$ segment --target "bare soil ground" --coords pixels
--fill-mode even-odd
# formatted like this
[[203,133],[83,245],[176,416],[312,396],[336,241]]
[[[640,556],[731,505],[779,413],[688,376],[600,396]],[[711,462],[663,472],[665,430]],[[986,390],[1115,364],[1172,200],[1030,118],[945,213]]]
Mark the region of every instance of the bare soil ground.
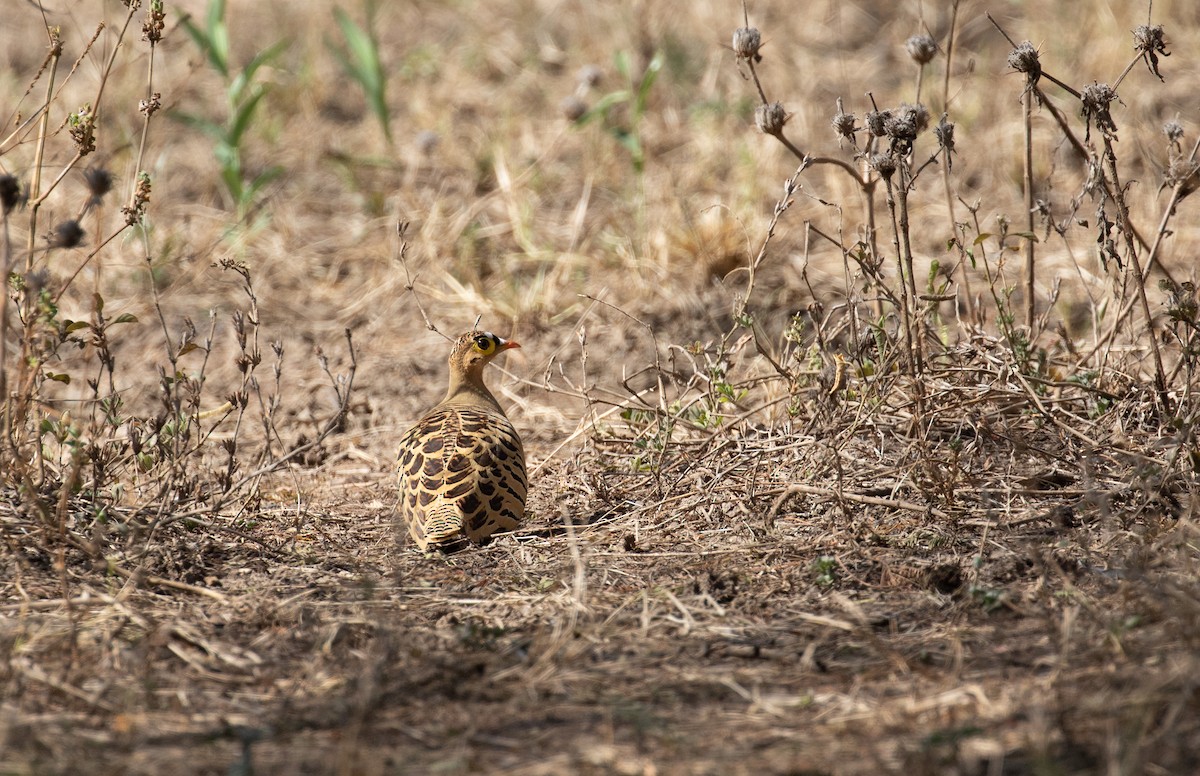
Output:
[[[293,493],[269,496],[252,515],[161,535],[157,551],[129,578],[92,569],[83,553],[46,542],[13,544],[22,529],[12,512],[2,514],[11,553],[5,563],[5,769],[17,773],[301,773],[996,773],[1195,772],[1200,741],[1196,694],[1198,595],[1195,568],[1178,561],[1196,552],[1191,500],[1175,488],[1141,488],[1132,474],[1142,457],[1120,445],[1115,428],[1091,427],[1096,443],[1028,419],[1018,394],[992,385],[973,401],[982,428],[940,472],[920,472],[914,441],[886,423],[854,421],[854,407],[839,404],[815,436],[799,426],[698,438],[669,453],[655,471],[631,472],[629,444],[615,438],[548,461],[535,478],[528,526],[483,548],[442,557],[397,547],[390,480],[373,457],[350,441],[322,470],[298,472],[308,494],[299,513]],[[954,492],[950,508],[936,507],[921,491]]]
[[[103,364],[94,341],[28,360],[19,323],[30,295],[11,283],[6,374],[33,375],[27,407],[14,380],[4,412],[24,408],[0,473],[0,774],[1073,774],[1200,774],[1200,559],[1196,382],[1200,334],[1194,286],[1156,287],[1164,267],[1178,281],[1195,281],[1196,201],[1159,190],[1169,153],[1161,122],[1182,122],[1179,164],[1195,139],[1200,15],[1189,1],[1153,4],[1172,44],[1160,84],[1129,43],[1143,16],[1102,3],[998,3],[992,15],[1018,38],[1037,41],[1047,69],[1081,87],[1136,62],[1116,108],[1129,217],[1148,241],[1163,237],[1145,308],[1113,327],[1113,312],[1138,300],[1127,256],[1150,249],[1097,214],[1095,179],[1047,108],[1033,114],[1036,183],[1050,218],[1038,226],[1037,322],[1024,328],[1024,243],[995,233],[1023,230],[1021,77],[1005,63],[1011,47],[975,2],[961,3],[953,65],[942,87],[951,4],[752,3],[749,14],[767,42],[759,75],[789,110],[788,135],[807,150],[863,164],[828,128],[837,97],[858,114],[916,99],[906,38],[928,30],[943,47],[923,79],[923,99],[958,122],[959,149],[945,187],[935,164],[911,194],[927,361],[917,374],[896,299],[899,280],[882,185],[874,193],[883,262],[874,275],[862,265],[864,197],[837,168],[812,166],[776,210],[798,159],[754,128],[755,86],[724,45],[744,17],[736,3],[381,3],[376,31],[390,78],[391,140],[329,50],[338,40],[330,2],[230,2],[235,67],[283,37],[290,47],[255,77],[270,86],[241,148],[247,179],[277,164],[283,172],[241,211],[220,176],[212,139],[177,114],[226,119],[228,87],[178,25],[179,13],[203,20],[206,3],[171,6],[154,74],[167,113],[149,123],[147,153],[137,167],[148,53],[134,32],[114,46],[125,6],[10,9],[0,39],[14,137],[0,140],[0,163],[27,186],[39,140],[31,122],[47,23],[66,30],[68,67],[103,17],[108,26],[54,99],[53,126],[91,99],[111,55],[99,152],[126,198],[141,168],[155,181],[144,231],[98,246],[123,218],[114,201],[87,212],[83,245],[47,247],[47,233],[87,198],[64,131],[47,140],[46,177],[69,171],[12,267],[20,282],[54,289],[60,317],[82,321],[134,316],[109,342],[120,418],[103,417]],[[484,547],[426,556],[404,543],[394,512],[393,441],[444,389],[445,344],[426,324],[453,335],[475,320],[523,342],[488,378],[526,442],[533,478],[526,524]],[[184,445],[168,451],[161,399],[171,381],[195,387]],[[567,96],[619,108],[581,127],[563,117]],[[665,64],[641,117],[628,100],[657,53]],[[1078,104],[1053,91],[1076,134],[1084,134]],[[205,346],[178,356],[190,319]],[[3,221],[23,245],[28,208]],[[252,398],[244,414],[221,409],[241,389]],[[1153,354],[1161,349],[1166,385],[1156,387]],[[1100,260],[1113,238],[1126,265]],[[240,358],[259,354],[252,383]]]

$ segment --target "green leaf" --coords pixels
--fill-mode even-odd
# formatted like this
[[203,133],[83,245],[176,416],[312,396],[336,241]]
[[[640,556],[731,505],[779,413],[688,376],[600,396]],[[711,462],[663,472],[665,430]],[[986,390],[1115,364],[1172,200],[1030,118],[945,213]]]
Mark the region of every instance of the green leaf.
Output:
[[627,51],[621,50],[614,53],[614,65],[617,70],[627,81],[631,81],[629,57]]
[[181,18],[181,25],[197,47],[204,53],[213,67],[223,78],[228,79],[229,74],[228,61],[229,47],[228,28],[224,21],[225,11],[225,0],[210,0],[207,12],[205,29],[201,30],[192,20],[189,14]]
[[44,377],[52,381],[67,384],[71,384],[71,378],[68,374],[47,372],[44,373]]
[[640,140],[637,135],[624,131],[617,131],[613,133],[615,138],[620,145],[636,156],[641,154],[641,147]]
[[181,112],[172,112],[170,115],[175,119],[186,125],[198,130],[215,140],[221,140],[225,135],[225,129],[223,125],[216,123],[204,118]]
[[576,126],[582,126],[602,116],[606,116],[613,106],[622,103],[627,102],[630,98],[631,93],[627,90],[619,90],[605,95],[598,100],[596,104],[575,121]]
[[241,167],[239,150],[222,140],[213,146],[213,151],[214,155],[221,167],[223,171],[232,171],[236,173],[240,180],[240,173]]
[[257,176],[245,188],[242,197],[242,204],[247,205],[253,202],[262,189],[275,180],[283,173],[283,167],[275,166],[266,170]]
[[243,184],[239,170],[226,167],[222,169],[221,176],[222,180],[225,185],[227,190],[233,199],[235,204],[241,204],[243,200]]
[[228,28],[225,20],[226,0],[210,0],[206,24],[210,46],[210,58],[222,75],[228,77],[228,63],[229,45]]
[[225,139],[230,145],[236,147],[240,145],[242,137],[252,122],[256,110],[259,103],[266,94],[267,88],[261,84],[255,86],[252,96],[239,105],[234,114]]
[[635,109],[638,116],[644,113],[650,91],[663,65],[663,54],[658,52],[648,65],[646,71],[643,75],[641,83],[639,87]]
[[90,328],[91,324],[83,321],[73,321],[67,320],[65,327],[65,332],[69,334],[80,330]]
[[251,81],[259,68],[267,64],[276,58],[286,49],[289,44],[288,40],[280,40],[261,51],[244,67],[238,78],[243,78],[247,82]]
[[356,80],[363,90],[369,105],[379,122],[389,144],[393,141],[390,129],[390,115],[386,102],[386,76],[379,53],[379,46],[371,30],[371,17],[373,10],[369,9],[367,30],[358,26],[341,7],[334,9],[335,18],[347,44],[349,56],[339,48],[326,41],[326,45],[333,53],[346,73]]
[[334,8],[334,14],[353,59],[351,73],[357,75],[360,79],[369,74],[372,69],[369,65],[378,63],[377,49],[370,35],[355,23],[342,8]]
[[119,316],[108,325],[113,325],[127,323],[134,323],[138,322],[138,318],[134,314],[128,313],[124,313]]

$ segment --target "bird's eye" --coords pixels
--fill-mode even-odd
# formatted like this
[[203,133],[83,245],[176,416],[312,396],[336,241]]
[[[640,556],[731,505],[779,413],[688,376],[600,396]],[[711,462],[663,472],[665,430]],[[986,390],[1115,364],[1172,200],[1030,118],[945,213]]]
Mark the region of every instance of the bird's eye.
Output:
[[495,345],[494,341],[489,336],[479,335],[474,338],[474,345],[477,350],[486,355],[494,349]]

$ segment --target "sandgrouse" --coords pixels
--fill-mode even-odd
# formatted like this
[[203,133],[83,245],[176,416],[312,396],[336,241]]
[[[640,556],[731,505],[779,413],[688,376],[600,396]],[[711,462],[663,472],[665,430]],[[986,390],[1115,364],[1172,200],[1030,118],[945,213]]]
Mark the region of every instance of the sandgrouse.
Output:
[[501,407],[483,382],[483,369],[500,352],[520,346],[517,342],[503,339],[490,332],[474,330],[457,337],[449,356],[449,387],[445,398],[405,433],[400,443],[397,466],[400,491],[400,510],[411,536],[421,550],[457,548],[464,538],[478,545],[498,530],[515,530],[523,516],[527,489],[527,478],[522,442]]

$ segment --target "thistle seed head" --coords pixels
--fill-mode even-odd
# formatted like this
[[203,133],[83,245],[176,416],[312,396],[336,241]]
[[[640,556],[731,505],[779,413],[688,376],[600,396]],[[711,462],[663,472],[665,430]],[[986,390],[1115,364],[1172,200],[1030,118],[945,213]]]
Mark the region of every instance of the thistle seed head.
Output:
[[853,144],[856,130],[856,118],[854,114],[843,112],[839,110],[832,119],[832,125],[839,138],[850,140]]
[[909,144],[916,139],[917,135],[928,127],[929,119],[928,110],[921,104],[914,104],[904,103],[898,108],[887,112],[884,122],[884,130],[887,135],[895,140]]
[[440,139],[436,132],[426,129],[418,132],[414,139],[414,145],[420,154],[427,157],[432,154],[439,144]]
[[780,102],[765,103],[758,106],[755,112],[755,123],[759,130],[764,133],[776,136],[781,134],[784,126],[790,117]]
[[937,52],[937,43],[931,36],[924,34],[911,36],[906,42],[906,50],[911,59],[919,65],[924,65],[928,63],[933,59]]
[[105,195],[112,190],[114,183],[114,176],[110,171],[99,167],[90,167],[83,171],[83,178],[91,199],[94,202],[99,203]]
[[742,27],[735,30],[732,40],[732,48],[738,61],[752,61],[756,63],[761,62],[762,57],[759,51],[761,44],[761,33],[754,27]]
[[1175,120],[1171,120],[1164,123],[1161,130],[1171,144],[1176,145],[1180,143],[1184,135],[1184,130],[1180,123]]
[[599,66],[592,64],[582,66],[577,74],[577,80],[580,85],[589,88],[595,87],[601,82],[603,75],[603,71]]
[[885,110],[877,111],[871,111],[866,114],[866,123],[868,130],[872,136],[881,137],[887,134],[886,125],[891,116],[891,111]]
[[876,153],[871,155],[869,162],[871,167],[885,180],[889,180],[896,171],[896,161],[890,153]]
[[948,152],[954,152],[955,148],[955,144],[954,133],[955,127],[954,123],[948,121],[948,113],[943,113],[938,124],[934,129],[939,145]]
[[1038,52],[1030,41],[1024,41],[1012,50],[1008,57],[1008,65],[1015,70],[1026,74],[1027,83],[1035,83],[1040,79],[1041,70]]
[[1166,51],[1163,25],[1141,25],[1133,30],[1135,48],[1141,55],[1149,70],[1161,80],[1164,80],[1158,68],[1158,55],[1169,56],[1169,52]]
[[1090,137],[1090,130],[1093,120],[1098,130],[1107,138],[1116,139],[1117,128],[1111,116],[1110,107],[1112,102],[1118,98],[1114,89],[1105,83],[1093,83],[1083,88],[1081,96],[1082,106],[1082,112],[1087,125],[1085,140]]
[[16,177],[10,174],[0,175],[0,207],[2,207],[3,215],[7,216],[17,205],[21,200],[21,189],[19,181]]
[[47,237],[47,239],[51,248],[72,248],[78,246],[85,236],[85,232],[78,221],[71,219],[58,223]]
[[559,106],[565,118],[569,121],[573,122],[578,120],[587,112],[588,106],[581,98],[575,95],[569,95],[561,100]]

